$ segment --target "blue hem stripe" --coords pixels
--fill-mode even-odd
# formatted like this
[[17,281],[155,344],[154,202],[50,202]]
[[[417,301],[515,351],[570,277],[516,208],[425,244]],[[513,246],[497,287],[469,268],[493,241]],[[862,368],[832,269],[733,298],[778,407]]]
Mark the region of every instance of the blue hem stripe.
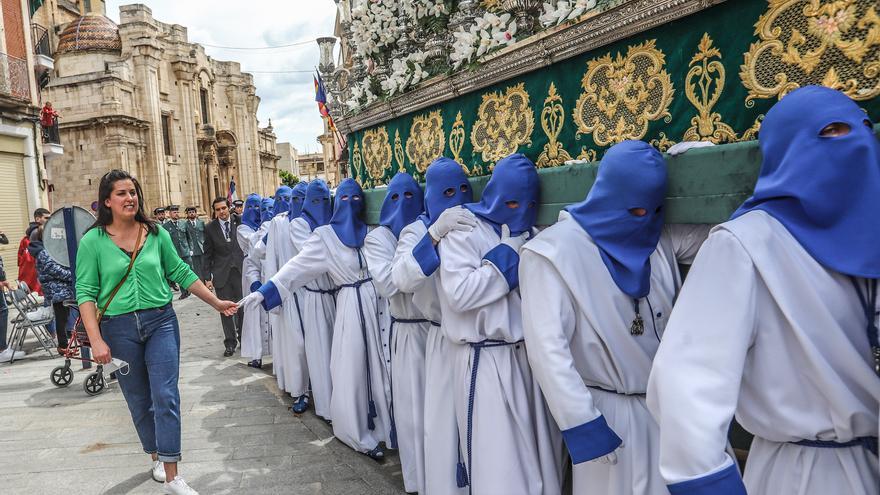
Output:
[[489,251],[482,259],[493,264],[501,272],[508,284],[510,291],[518,287],[518,269],[519,257],[516,251],[506,244],[500,244]]
[[282,305],[280,294],[275,284],[270,279],[257,290],[262,294],[264,298],[262,302],[262,305],[267,311]]
[[671,495],[746,495],[746,490],[743,482],[734,464],[732,464],[724,469],[715,473],[699,478],[668,485]]
[[618,436],[608,425],[604,417],[600,415],[596,419],[575,427],[562,431],[563,438],[570,454],[573,464],[577,464],[595,459],[613,452],[623,443]]
[[426,233],[422,240],[414,246],[412,253],[415,259],[419,265],[424,275],[429,276],[435,272],[440,265],[440,261],[439,256],[430,235]]

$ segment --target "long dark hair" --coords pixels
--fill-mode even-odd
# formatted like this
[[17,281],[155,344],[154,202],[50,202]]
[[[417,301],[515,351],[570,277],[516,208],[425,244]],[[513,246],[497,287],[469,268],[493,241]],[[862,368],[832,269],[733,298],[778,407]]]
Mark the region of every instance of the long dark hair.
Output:
[[105,201],[110,198],[114,188],[115,183],[121,180],[131,180],[134,185],[136,191],[138,203],[137,211],[135,215],[135,220],[147,227],[149,233],[155,234],[158,231],[156,223],[147,216],[144,210],[144,198],[141,186],[137,179],[126,171],[118,169],[114,169],[104,175],[101,179],[98,191],[98,202],[97,217],[96,221],[88,230],[98,227],[104,229],[113,222],[112,210],[105,205]]

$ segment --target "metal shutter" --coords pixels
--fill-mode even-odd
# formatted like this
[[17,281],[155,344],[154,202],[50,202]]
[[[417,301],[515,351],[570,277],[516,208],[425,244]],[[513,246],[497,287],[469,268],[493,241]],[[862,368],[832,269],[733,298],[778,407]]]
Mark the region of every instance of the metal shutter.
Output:
[[17,257],[18,245],[26,230],[30,216],[28,210],[24,172],[23,155],[0,152],[0,231],[4,232],[9,239],[9,245],[0,245],[0,251],[6,272],[8,280],[15,280],[18,274]]

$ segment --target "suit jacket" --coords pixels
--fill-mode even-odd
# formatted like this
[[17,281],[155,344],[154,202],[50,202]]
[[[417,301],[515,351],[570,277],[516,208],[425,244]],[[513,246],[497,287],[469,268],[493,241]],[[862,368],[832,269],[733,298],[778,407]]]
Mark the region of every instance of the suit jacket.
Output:
[[167,219],[162,225],[170,234],[172,241],[179,255],[183,259],[187,259],[193,255],[186,227],[182,224],[182,220],[177,220]]
[[230,226],[229,241],[226,240],[219,220],[213,220],[205,227],[204,243],[203,266],[205,277],[213,280],[215,286],[222,287],[227,284],[230,276],[240,277],[242,272],[243,255],[236,238],[236,232],[238,224],[236,217],[230,217]]
[[184,223],[190,242],[190,246],[193,256],[200,256],[204,254],[204,240],[205,224],[202,220],[198,218],[194,220],[194,224],[188,219],[181,221]]

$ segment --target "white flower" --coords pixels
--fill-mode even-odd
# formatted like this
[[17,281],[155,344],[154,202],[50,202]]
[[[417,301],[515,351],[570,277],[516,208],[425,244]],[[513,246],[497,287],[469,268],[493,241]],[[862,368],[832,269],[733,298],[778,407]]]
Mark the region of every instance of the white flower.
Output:
[[543,13],[539,18],[542,25],[546,27],[554,25],[558,25],[566,21],[579,18],[583,13],[596,7],[596,0],[575,0],[572,2],[568,0],[559,0],[555,1],[551,0],[551,3],[543,3]]

